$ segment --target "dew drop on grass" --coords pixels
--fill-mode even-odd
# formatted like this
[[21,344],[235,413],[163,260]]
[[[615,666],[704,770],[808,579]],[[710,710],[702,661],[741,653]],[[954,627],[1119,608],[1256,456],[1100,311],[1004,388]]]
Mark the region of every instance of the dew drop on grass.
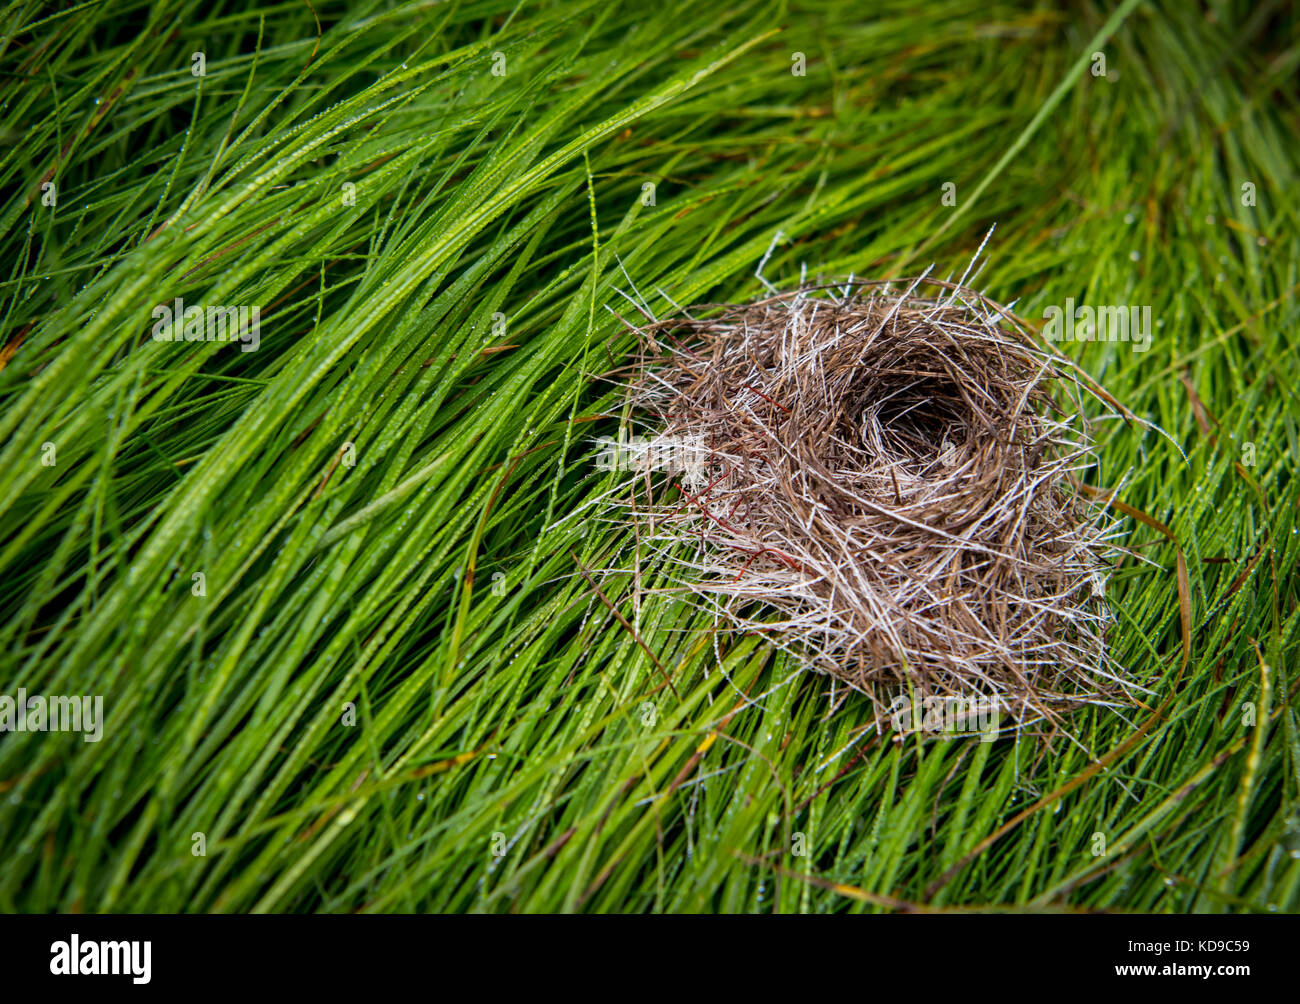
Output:
[[1135,262],[1139,261],[1141,257],[1140,252],[1135,250],[1130,252],[1129,256],[1130,260]]

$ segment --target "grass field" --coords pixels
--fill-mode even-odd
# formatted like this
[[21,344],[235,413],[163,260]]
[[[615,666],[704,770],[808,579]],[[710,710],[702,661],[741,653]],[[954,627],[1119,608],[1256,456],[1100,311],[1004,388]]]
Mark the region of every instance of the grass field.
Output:
[[[7,911],[822,911],[933,910],[1300,911],[1300,499],[1297,494],[1300,309],[1300,18],[1288,2],[1012,3],[982,0],[781,3],[231,2],[108,0],[75,4],[7,3],[0,55],[0,557],[0,695],[102,695],[102,736],[14,729],[0,737],[0,909]],[[1149,694],[1143,707],[1081,710],[1053,742],[879,736],[867,705],[754,638],[716,632],[712,618],[657,592],[668,572],[650,561],[633,577],[583,572],[638,564],[635,534],[590,503],[613,486],[593,443],[634,421],[609,373],[635,353],[630,294],[665,316],[678,304],[754,300],[768,282],[960,274],[993,224],[977,286],[1036,322],[1059,303],[1150,306],[1152,344],[1062,342],[1081,369],[1169,437],[1125,421],[1100,421],[1093,485],[1117,489],[1131,558],[1108,581],[1114,656]],[[259,344],[156,339],[155,306],[258,305]]]

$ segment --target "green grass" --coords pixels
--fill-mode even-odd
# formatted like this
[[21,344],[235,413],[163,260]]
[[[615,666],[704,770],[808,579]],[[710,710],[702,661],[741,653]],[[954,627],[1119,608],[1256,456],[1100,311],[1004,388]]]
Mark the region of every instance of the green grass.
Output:
[[[776,3],[182,3],[109,0],[70,7],[9,3],[0,48],[0,401],[0,694],[103,694],[104,738],[21,732],[0,736],[0,909],[11,911],[851,911],[897,905],[1193,911],[1300,910],[1300,630],[1296,477],[1300,248],[1296,14],[1284,3],[989,3],[984,0]],[[1154,692],[1149,707],[1073,715],[1073,741],[884,741],[863,730],[865,702],[829,703],[829,687],[755,639],[714,635],[710,619],[648,591],[667,580],[653,563],[600,585],[672,681],[672,687],[579,571],[638,563],[634,536],[588,505],[611,486],[591,442],[627,421],[620,392],[602,377],[635,347],[621,322],[634,286],[661,315],[678,303],[755,298],[754,268],[781,231],[764,276],[782,286],[815,277],[957,274],[995,221],[980,286],[1030,319],[1061,302],[1150,305],[1157,325],[1149,353],[1121,344],[1066,344],[1085,370],[1174,440],[1116,420],[1099,424],[1100,462],[1087,477],[1172,529],[1187,560],[1191,655],[1184,669],[1175,546],[1131,519],[1128,539],[1151,563],[1127,561],[1110,580],[1114,655]],[[179,297],[191,304],[261,304],[261,349],[151,340],[151,308]],[[1093,76],[1092,52],[1104,51],[1110,78]]]

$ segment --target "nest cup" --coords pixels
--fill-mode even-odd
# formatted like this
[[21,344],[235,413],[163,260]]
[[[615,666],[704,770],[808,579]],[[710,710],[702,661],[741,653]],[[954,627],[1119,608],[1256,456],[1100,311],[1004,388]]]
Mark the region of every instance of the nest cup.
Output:
[[687,473],[656,479],[648,469],[633,475],[624,503],[643,540],[657,547],[682,590],[713,611],[724,628],[762,633],[809,668],[831,675],[884,705],[900,694],[993,700],[1015,721],[1050,719],[1079,703],[1110,702],[1126,687],[1107,660],[1104,581],[1117,548],[1103,508],[1077,492],[1076,472],[1092,463],[1093,446],[1079,404],[1093,386],[1011,312],[970,289],[920,279],[903,289],[877,284],[805,288],[744,305],[707,305],[640,329],[644,345],[633,381],[634,402],[660,441],[697,444]]

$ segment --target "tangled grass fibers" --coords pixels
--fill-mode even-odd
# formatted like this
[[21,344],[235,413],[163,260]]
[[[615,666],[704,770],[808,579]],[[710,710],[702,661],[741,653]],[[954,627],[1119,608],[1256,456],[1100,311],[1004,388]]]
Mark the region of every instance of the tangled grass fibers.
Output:
[[[993,700],[1018,723],[1059,720],[1059,712],[1083,703],[1111,703],[1128,688],[1107,657],[1105,579],[1118,550],[1105,508],[1079,494],[1077,473],[1091,464],[1093,445],[1079,405],[1084,394],[1120,406],[1006,309],[963,286],[923,278],[896,292],[879,283],[808,287],[745,305],[699,307],[690,316],[642,326],[643,349],[632,380],[633,398],[658,441],[689,452],[670,485],[650,476],[670,452],[650,449],[620,502],[636,523],[641,544],[660,550],[685,592],[712,609],[725,628],[761,632],[803,662],[874,698],[877,710],[898,694]],[[936,287],[936,296],[920,296],[921,285]]]

